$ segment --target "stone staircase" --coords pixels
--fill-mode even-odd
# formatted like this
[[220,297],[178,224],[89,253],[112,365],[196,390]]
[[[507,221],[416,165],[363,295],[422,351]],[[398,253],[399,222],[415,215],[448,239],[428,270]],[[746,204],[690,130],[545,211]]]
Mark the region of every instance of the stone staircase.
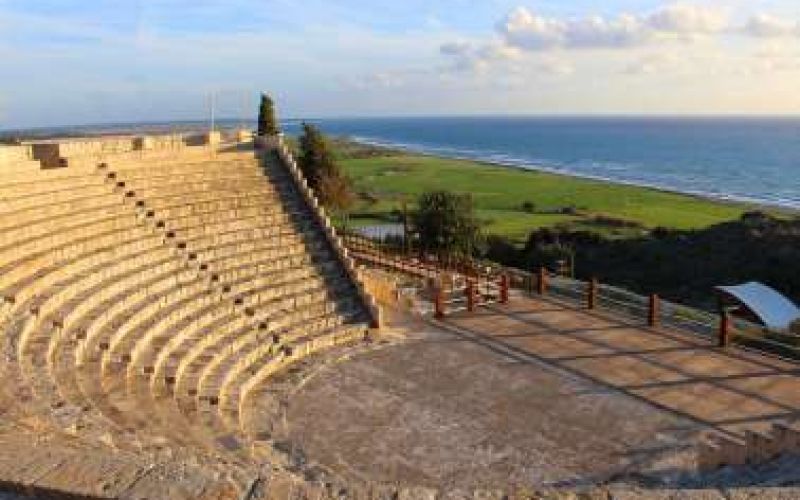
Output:
[[376,318],[333,234],[282,150],[215,152],[207,148],[186,148],[177,153],[139,152],[58,161],[68,168],[39,169],[35,162],[0,169],[0,277],[3,374],[7,394],[20,418],[34,418],[47,432],[70,437],[90,448],[100,445],[132,456],[168,449],[218,473],[241,495],[265,465],[251,452],[264,446],[240,416],[251,413],[273,374],[306,355],[364,339]]

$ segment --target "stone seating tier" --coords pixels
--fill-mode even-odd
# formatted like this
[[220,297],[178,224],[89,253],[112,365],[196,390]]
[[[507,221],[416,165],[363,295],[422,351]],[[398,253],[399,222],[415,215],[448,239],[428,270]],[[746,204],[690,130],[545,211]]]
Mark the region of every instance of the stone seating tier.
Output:
[[[250,152],[213,153],[207,148],[184,147],[181,151],[126,151],[65,155],[61,168],[23,170],[0,168],[0,326],[3,330],[3,372],[24,413],[40,416],[48,428],[95,446],[111,445],[134,453],[170,445],[230,473],[233,462],[249,470],[260,456],[250,455],[254,438],[240,419],[274,373],[307,354],[365,338],[370,316],[329,235],[292,178],[272,161],[264,163]],[[221,446],[220,441],[233,439],[241,446]]]

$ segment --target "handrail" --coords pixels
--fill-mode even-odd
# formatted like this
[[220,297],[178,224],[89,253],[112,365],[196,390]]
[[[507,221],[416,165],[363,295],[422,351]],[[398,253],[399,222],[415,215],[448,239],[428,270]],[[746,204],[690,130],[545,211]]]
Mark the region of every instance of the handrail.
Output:
[[[534,273],[490,263],[468,264],[473,271],[487,265],[491,267],[495,273],[508,276],[510,280],[509,286],[532,293],[547,293],[569,301],[581,304],[590,309],[598,307],[614,311],[635,320],[646,320],[647,326],[654,327],[660,325],[671,327],[709,339],[718,338],[721,346],[727,345],[732,341],[741,347],[756,349],[765,354],[800,361],[800,335],[770,332],[760,326],[740,318],[723,319],[714,313],[660,299],[657,295],[645,296],[614,286],[599,284],[596,280],[584,281],[558,275],[544,268]],[[393,255],[390,248],[364,236],[347,234],[344,241],[364,261],[379,265],[383,265],[404,271],[403,262],[408,262],[407,256]],[[440,263],[432,266],[433,272],[458,271]],[[544,278],[544,284],[539,283]]]
[[290,150],[286,145],[282,133],[272,137],[261,137],[259,143],[263,150],[276,150],[295,185],[322,229],[328,242],[356,288],[361,299],[371,318],[371,327],[379,329],[382,323],[381,310],[376,299],[368,291],[353,259],[349,256],[348,252],[337,233],[325,211],[298,166]]

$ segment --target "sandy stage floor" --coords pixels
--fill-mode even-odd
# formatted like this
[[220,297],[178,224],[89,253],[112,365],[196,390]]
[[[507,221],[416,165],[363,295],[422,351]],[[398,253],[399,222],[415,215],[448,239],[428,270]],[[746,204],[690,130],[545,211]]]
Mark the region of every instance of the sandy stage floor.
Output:
[[593,384],[535,360],[511,353],[490,342],[417,324],[411,338],[399,344],[366,353],[322,369],[288,400],[288,436],[309,458],[346,476],[372,481],[464,489],[596,483],[631,472],[687,469],[692,455],[689,449],[701,425],[622,394],[607,386]]

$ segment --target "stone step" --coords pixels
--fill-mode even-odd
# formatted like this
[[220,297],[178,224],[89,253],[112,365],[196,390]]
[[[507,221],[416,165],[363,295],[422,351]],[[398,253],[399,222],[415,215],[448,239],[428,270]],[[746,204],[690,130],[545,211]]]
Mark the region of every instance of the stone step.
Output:
[[103,197],[113,192],[109,185],[103,183],[101,184],[87,184],[69,189],[63,189],[35,192],[23,192],[17,193],[0,191],[0,193],[3,197],[3,202],[0,206],[0,215],[8,213],[17,213],[34,209],[50,204],[68,202],[78,199]]
[[45,204],[40,206],[0,212],[0,231],[27,224],[43,222],[52,218],[63,217],[73,217],[80,213],[102,211],[104,207],[113,207],[119,205],[119,195],[112,192],[106,194],[72,198],[66,201]]
[[204,179],[198,179],[172,184],[157,184],[139,187],[125,187],[117,189],[116,193],[139,199],[157,198],[166,194],[172,196],[182,194],[190,201],[195,195],[199,196],[209,192],[215,192],[219,194],[226,192],[244,193],[249,192],[260,193],[266,196],[275,195],[267,186],[262,184],[258,175]]
[[56,248],[61,238],[53,238],[54,233],[72,234],[74,239],[79,239],[87,233],[100,232],[110,229],[126,227],[139,224],[139,218],[134,214],[117,211],[118,204],[103,211],[103,215],[96,213],[87,218],[78,218],[67,220],[58,219],[47,223],[32,223],[27,226],[20,226],[3,233],[0,243],[0,252],[13,251],[15,246],[27,245],[35,241],[38,245],[38,253],[43,253],[45,248]]
[[95,253],[103,251],[113,251],[116,245],[128,241],[131,234],[140,234],[144,236],[161,238],[143,225],[126,225],[117,219],[113,224],[96,226],[97,232],[89,230],[64,233],[57,233],[48,238],[40,238],[34,241],[29,241],[0,253],[0,270],[5,273],[11,268],[24,267],[23,271],[33,268],[34,272],[37,268],[46,267],[54,262],[61,262],[76,258],[86,253]]
[[346,325],[335,330],[326,336],[318,336],[313,339],[300,339],[293,345],[291,351],[285,352],[283,356],[271,358],[269,362],[263,363],[251,377],[239,387],[238,403],[239,407],[236,413],[239,423],[241,434],[257,440],[261,431],[251,425],[252,419],[247,419],[248,407],[257,407],[259,399],[270,379],[276,374],[303,357],[343,344],[356,341],[363,338],[368,327],[366,323],[359,325]]
[[127,179],[158,179],[170,176],[181,175],[201,175],[205,173],[240,171],[256,171],[261,173],[261,169],[256,159],[251,158],[233,161],[217,160],[196,161],[194,162],[178,161],[171,163],[159,163],[159,167],[144,167],[140,164],[134,163],[108,162],[108,167],[102,171],[113,174],[117,177],[123,177]]
[[[102,372],[102,368],[101,367],[102,376],[101,374],[101,379],[103,379],[105,381],[109,380],[108,377],[110,374],[108,371]],[[122,349],[122,352],[124,352],[124,349]],[[106,359],[108,358],[104,358],[104,360]],[[112,341],[113,343],[113,338]]]

